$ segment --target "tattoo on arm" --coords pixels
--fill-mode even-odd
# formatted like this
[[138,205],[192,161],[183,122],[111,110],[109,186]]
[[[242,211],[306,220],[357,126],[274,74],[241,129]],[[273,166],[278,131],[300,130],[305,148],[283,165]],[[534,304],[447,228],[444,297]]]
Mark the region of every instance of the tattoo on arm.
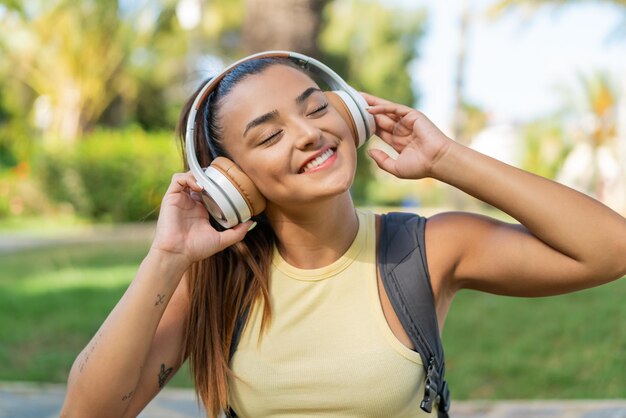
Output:
[[160,373],[159,371],[158,378],[159,388],[163,388],[168,378],[173,371],[172,367],[165,369],[165,364],[161,364]]
[[163,295],[159,293],[158,295],[157,293],[157,298],[155,303],[155,307],[156,306],[160,305],[164,303],[164,300],[166,295],[164,293]]
[[82,373],[91,355],[95,349],[98,343],[98,341],[102,334],[98,333],[94,338],[91,344],[83,351],[81,360],[79,364],[79,372],[81,372]]
[[134,392],[134,391],[135,390],[131,391],[127,394],[123,396],[121,400],[124,401],[128,400],[133,396]]

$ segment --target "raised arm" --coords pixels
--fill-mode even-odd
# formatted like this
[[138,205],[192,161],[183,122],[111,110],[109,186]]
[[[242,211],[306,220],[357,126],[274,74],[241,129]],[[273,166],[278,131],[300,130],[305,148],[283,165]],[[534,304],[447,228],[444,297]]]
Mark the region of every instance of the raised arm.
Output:
[[482,216],[464,213],[448,213],[435,216],[429,220],[427,228],[427,249],[429,265],[438,296],[449,299],[457,289],[465,287],[501,294],[521,296],[539,296],[568,292],[604,283],[626,274],[626,219],[590,197],[557,183],[513,167],[458,144],[447,137],[425,116],[416,110],[366,95],[377,123],[377,134],[400,153],[395,160],[377,149],[370,154],[381,168],[401,178],[416,178],[430,177],[443,181],[507,213],[519,221],[522,225],[512,225]]
[[203,206],[192,194],[201,190],[190,173],[175,174],[163,200],[154,241],[130,286],[90,342],[76,359],[69,376],[67,393],[61,417],[111,417],[134,416],[153,398],[182,363],[182,338],[188,305],[188,298],[184,274],[193,262],[206,258],[242,239],[250,225],[250,221],[228,231],[217,232],[209,225],[207,213]]

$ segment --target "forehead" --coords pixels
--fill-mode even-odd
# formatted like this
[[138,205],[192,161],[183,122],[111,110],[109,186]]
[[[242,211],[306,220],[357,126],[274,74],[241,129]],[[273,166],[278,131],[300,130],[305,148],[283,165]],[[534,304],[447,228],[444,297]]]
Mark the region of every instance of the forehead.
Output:
[[289,104],[295,105],[295,98],[309,87],[317,87],[316,83],[303,72],[289,66],[277,64],[269,67],[259,73],[247,76],[230,91],[223,101],[220,107],[220,117],[226,130],[228,126],[244,125],[251,119]]

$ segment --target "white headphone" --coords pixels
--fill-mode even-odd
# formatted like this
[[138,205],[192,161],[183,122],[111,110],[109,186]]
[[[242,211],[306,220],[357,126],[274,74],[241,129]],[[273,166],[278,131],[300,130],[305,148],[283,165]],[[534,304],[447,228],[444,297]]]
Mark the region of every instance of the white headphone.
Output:
[[[227,73],[242,63],[253,60],[268,58],[287,58],[327,83],[332,91],[325,92],[328,101],[347,122],[355,139],[356,148],[362,146],[375,132],[374,118],[366,109],[368,105],[363,97],[330,68],[315,59],[298,53],[286,51],[268,51],[248,56],[230,65],[207,83],[197,95],[191,107],[187,121],[185,138],[187,159],[190,169],[199,185],[203,187],[202,199],[210,215],[223,227],[230,228],[249,219],[263,211],[265,207],[265,199],[251,180],[235,163],[224,157],[212,155],[213,160],[207,169],[203,170],[198,162],[195,149],[195,132],[197,112],[201,105],[217,87]],[[207,138],[209,150],[213,149],[210,138]]]

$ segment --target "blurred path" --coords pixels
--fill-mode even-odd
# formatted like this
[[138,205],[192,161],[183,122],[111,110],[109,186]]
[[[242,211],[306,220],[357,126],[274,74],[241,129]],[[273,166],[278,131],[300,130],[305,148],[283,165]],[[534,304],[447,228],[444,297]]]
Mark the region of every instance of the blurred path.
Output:
[[[587,401],[506,401],[494,402],[472,401],[453,401],[451,418],[626,418],[626,400],[591,400]],[[63,402],[65,387],[60,384],[41,385],[22,383],[0,383],[0,418],[49,418],[58,417],[60,408]],[[198,410],[192,390],[166,388],[157,396],[139,416],[139,418],[198,418],[205,417]]]
[[0,255],[28,249],[50,246],[61,244],[74,244],[104,242],[127,241],[131,240],[148,242],[152,239],[155,226],[154,222],[141,223],[89,226],[50,231],[0,232]]

